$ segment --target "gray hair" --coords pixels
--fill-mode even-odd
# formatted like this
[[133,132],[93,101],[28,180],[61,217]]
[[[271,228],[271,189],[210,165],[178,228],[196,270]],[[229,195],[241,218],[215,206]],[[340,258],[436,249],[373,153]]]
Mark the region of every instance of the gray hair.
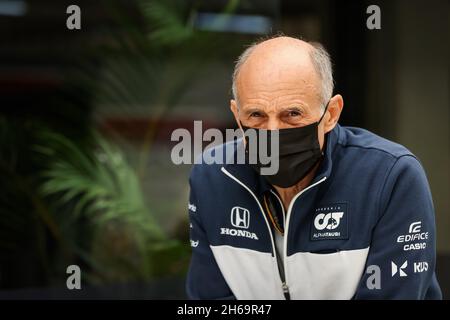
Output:
[[[326,50],[319,42],[308,42],[312,47],[309,53],[310,54],[310,58],[316,71],[319,76],[322,85],[320,96],[322,110],[326,105],[333,95],[334,83],[332,69],[332,65],[329,53]],[[261,42],[256,42],[247,48],[237,59],[232,77],[232,95],[238,106],[239,106],[236,83],[241,67],[245,63],[256,47]]]

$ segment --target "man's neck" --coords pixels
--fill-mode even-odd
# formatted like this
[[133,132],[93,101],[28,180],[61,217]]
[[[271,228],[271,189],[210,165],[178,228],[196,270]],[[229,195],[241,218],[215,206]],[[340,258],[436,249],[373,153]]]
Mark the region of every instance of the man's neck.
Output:
[[286,188],[279,187],[274,185],[274,187],[277,191],[281,198],[284,207],[286,212],[294,196],[307,187],[311,182],[314,177],[317,170],[321,162],[320,160],[307,175],[301,180],[296,184],[290,187]]

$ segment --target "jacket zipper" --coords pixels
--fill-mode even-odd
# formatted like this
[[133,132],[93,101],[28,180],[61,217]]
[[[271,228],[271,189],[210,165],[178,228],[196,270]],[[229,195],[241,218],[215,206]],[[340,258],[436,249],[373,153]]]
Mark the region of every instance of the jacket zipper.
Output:
[[[325,175],[324,177],[297,193],[291,201],[289,205],[286,217],[284,237],[283,260],[283,266],[284,270],[287,270],[287,243],[289,226],[292,209],[295,202],[303,193],[312,188],[316,186],[326,180],[327,178]],[[287,272],[285,272],[285,282],[287,290],[288,288],[288,282],[289,284],[288,276]]]
[[[285,261],[280,259],[280,253],[279,253],[277,248],[275,248],[277,253],[277,260],[278,268],[280,276],[282,283],[282,289],[286,300],[290,300],[290,295],[289,288],[286,282],[285,273],[285,268],[283,262],[283,261]],[[283,223],[284,229],[286,226],[286,220],[284,207],[281,200],[276,193],[272,190],[269,191],[277,198],[277,199],[280,205],[282,212],[283,219]],[[283,240],[284,242],[284,237]]]
[[272,247],[272,252],[276,260],[277,268],[279,272],[281,280],[281,287],[284,296],[286,300],[290,300],[290,295],[286,271],[287,263],[286,265],[287,255],[287,237],[288,229],[290,218],[290,214],[292,210],[293,204],[300,195],[311,188],[317,185],[326,180],[326,177],[324,177],[320,180],[304,189],[294,196],[290,203],[286,217],[284,219],[284,208],[281,201],[278,196],[274,193],[280,202],[283,212],[283,218],[285,222],[284,242],[283,263],[279,262],[280,257],[275,245],[272,231],[269,223],[260,202],[254,193],[247,186],[234,176],[230,173],[222,166],[221,171],[246,189],[253,197],[257,203],[266,223],[269,233],[271,241]]

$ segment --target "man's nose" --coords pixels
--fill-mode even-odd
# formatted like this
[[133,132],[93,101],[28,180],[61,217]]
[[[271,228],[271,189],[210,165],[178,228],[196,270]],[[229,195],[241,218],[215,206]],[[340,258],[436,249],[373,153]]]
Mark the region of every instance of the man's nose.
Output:
[[270,117],[267,123],[267,125],[266,129],[269,130],[275,130],[280,129],[280,125],[281,125],[278,119],[274,117]]

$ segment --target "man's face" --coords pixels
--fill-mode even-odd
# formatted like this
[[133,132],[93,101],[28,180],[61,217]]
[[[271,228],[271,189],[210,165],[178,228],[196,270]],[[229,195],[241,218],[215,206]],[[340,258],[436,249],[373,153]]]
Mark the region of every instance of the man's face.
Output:
[[[262,129],[272,130],[305,126],[319,120],[322,115],[324,106],[321,101],[321,83],[307,53],[302,56],[297,52],[291,52],[291,50],[281,50],[278,55],[272,56],[269,48],[269,53],[262,52],[255,52],[241,68],[237,81],[239,107],[236,101],[231,100],[231,108],[235,116],[244,126]],[[324,121],[319,124],[318,132],[320,144],[322,148],[325,133],[332,129],[324,127]],[[326,114],[324,120],[328,119]]]

